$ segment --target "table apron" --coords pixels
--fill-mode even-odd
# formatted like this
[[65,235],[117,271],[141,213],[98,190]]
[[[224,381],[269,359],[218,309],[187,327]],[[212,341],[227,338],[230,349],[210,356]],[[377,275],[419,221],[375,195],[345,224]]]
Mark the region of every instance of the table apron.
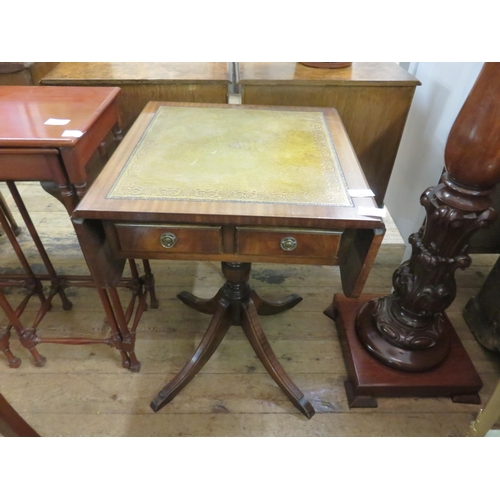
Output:
[[55,181],[61,184],[65,183],[65,178],[60,160],[58,149],[43,150],[39,151],[17,149],[14,151],[3,149],[0,152],[0,181]]

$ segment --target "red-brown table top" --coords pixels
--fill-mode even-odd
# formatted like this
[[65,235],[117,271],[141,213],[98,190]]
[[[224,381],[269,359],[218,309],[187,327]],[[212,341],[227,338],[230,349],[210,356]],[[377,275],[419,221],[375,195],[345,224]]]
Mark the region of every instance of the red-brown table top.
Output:
[[0,147],[55,147],[74,146],[106,108],[113,102],[120,91],[118,87],[54,87],[32,86],[0,86]]

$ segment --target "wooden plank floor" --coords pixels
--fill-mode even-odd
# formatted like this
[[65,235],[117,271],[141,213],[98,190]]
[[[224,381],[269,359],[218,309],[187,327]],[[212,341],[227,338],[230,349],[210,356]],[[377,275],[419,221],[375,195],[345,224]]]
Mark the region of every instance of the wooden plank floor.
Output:
[[[121,367],[118,351],[105,346],[66,346],[43,344],[38,349],[48,359],[44,368],[37,368],[13,334],[11,343],[13,352],[23,360],[19,369],[9,369],[3,357],[0,361],[0,391],[24,418],[43,436],[464,436],[480,407],[476,405],[454,404],[447,398],[417,398],[379,399],[379,409],[349,409],[343,386],[346,372],[334,323],[321,313],[341,289],[338,268],[255,264],[250,282],[265,298],[278,298],[290,293],[299,293],[305,299],[292,310],[277,316],[262,318],[262,323],[272,346],[287,372],[311,401],[317,412],[310,422],[296,410],[264,370],[240,329],[233,326],[220,348],[195,379],[168,405],[155,415],[149,408],[150,401],[191,356],[208,323],[209,317],[190,310],[175,297],[178,292],[186,290],[203,297],[211,297],[223,282],[219,263],[153,261],[153,269],[156,278],[160,309],[146,311],[138,328],[136,352],[143,365],[140,373],[131,373]],[[85,273],[86,267],[69,220],[63,208],[35,183],[22,183],[19,188],[57,270],[66,274]],[[458,295],[448,314],[484,383],[481,396],[484,403],[490,395],[500,375],[500,359],[480,348],[465,324],[461,312],[468,299],[476,294],[497,256],[473,256],[473,265],[469,270],[457,273]],[[74,304],[73,311],[63,311],[58,297],[39,327],[39,336],[106,335],[107,329],[104,312],[94,289],[70,288],[67,292]],[[403,241],[389,218],[388,232],[365,288],[366,293],[386,294],[390,292],[392,275],[400,263],[404,250]],[[20,267],[4,234],[0,239],[0,272],[11,272]],[[35,271],[44,272],[25,228],[19,238]],[[8,289],[8,299],[16,305],[22,296],[17,289]],[[37,307],[34,299],[23,319],[27,324]],[[4,184],[0,189],[8,201],[12,201]],[[6,319],[0,312],[0,326],[5,327]],[[21,223],[19,215],[13,206],[14,217]]]

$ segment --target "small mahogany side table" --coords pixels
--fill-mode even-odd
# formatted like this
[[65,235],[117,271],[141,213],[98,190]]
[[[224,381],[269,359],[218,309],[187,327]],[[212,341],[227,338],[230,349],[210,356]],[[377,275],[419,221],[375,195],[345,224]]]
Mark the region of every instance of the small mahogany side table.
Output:
[[[5,86],[0,89],[0,181],[6,181],[48,272],[48,276],[35,276],[30,267],[15,237],[15,229],[7,211],[2,208],[0,214],[3,229],[10,240],[22,265],[25,275],[2,275],[0,286],[11,286],[17,282],[28,283],[28,295],[15,311],[0,291],[0,305],[8,318],[9,324],[5,333],[0,336],[0,348],[5,354],[11,367],[18,367],[21,361],[13,355],[9,348],[10,328],[15,327],[23,346],[30,350],[37,366],[43,366],[46,359],[37,352],[36,345],[42,342],[51,342],[75,344],[99,342],[91,339],[42,339],[36,335],[36,327],[50,307],[52,296],[60,294],[65,310],[72,307],[63,290],[69,281],[76,281],[81,286],[94,286],[90,277],[58,276],[45,250],[16,187],[15,181],[39,181],[54,185],[48,191],[62,201],[70,215],[84,194],[95,173],[87,171],[89,160],[96,151],[102,150],[106,136],[112,132],[117,140],[121,139],[120,123],[116,105],[119,88],[102,88]],[[120,350],[124,366],[138,370],[138,363],[133,352],[133,343],[124,319],[113,314],[109,298],[105,291],[98,289],[113,332],[111,338],[100,341],[114,346]],[[25,328],[19,320],[29,298],[37,294],[42,304],[32,328]],[[48,299],[43,296],[41,279],[48,279],[51,283],[51,291]],[[122,346],[127,339],[127,349]]]
[[67,179],[66,190],[70,185],[75,187],[80,198],[85,192],[90,173],[86,169],[88,162],[110,131],[114,133],[116,139],[121,140],[121,129],[116,103],[120,88],[96,88],[74,87],[56,88],[36,86],[0,86],[0,148],[2,156],[1,179],[17,181],[25,180],[56,181],[48,171],[47,164],[57,163]]
[[338,114],[334,109],[273,107],[151,102],[146,107],[73,214],[74,226],[92,272],[103,288],[112,288],[121,276],[109,272],[126,258],[221,261],[226,282],[212,299],[201,299],[185,291],[177,297],[194,310],[213,316],[204,336],[192,357],[150,404],[155,412],[174,398],[200,370],[216,350],[231,325],[240,325],[258,357],[274,380],[298,409],[310,419],[314,413],[313,407],[286,373],[268,342],[258,316],[277,314],[294,306],[303,299],[295,294],[273,303],[262,299],[248,283],[252,262],[340,266],[344,294],[354,297],[360,294],[385,232],[384,222],[377,215],[377,209]]

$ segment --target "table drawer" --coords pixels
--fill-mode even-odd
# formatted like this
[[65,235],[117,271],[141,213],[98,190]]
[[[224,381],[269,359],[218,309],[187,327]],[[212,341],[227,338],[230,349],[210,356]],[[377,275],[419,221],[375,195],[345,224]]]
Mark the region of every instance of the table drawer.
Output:
[[312,230],[298,230],[294,228],[286,229],[280,228],[236,227],[237,235],[237,254],[248,255],[272,256],[277,255],[309,258],[326,259],[336,258],[342,233],[341,231]]
[[183,254],[208,254],[221,253],[221,227],[203,226],[158,225],[114,223],[120,248],[124,252],[130,251]]

